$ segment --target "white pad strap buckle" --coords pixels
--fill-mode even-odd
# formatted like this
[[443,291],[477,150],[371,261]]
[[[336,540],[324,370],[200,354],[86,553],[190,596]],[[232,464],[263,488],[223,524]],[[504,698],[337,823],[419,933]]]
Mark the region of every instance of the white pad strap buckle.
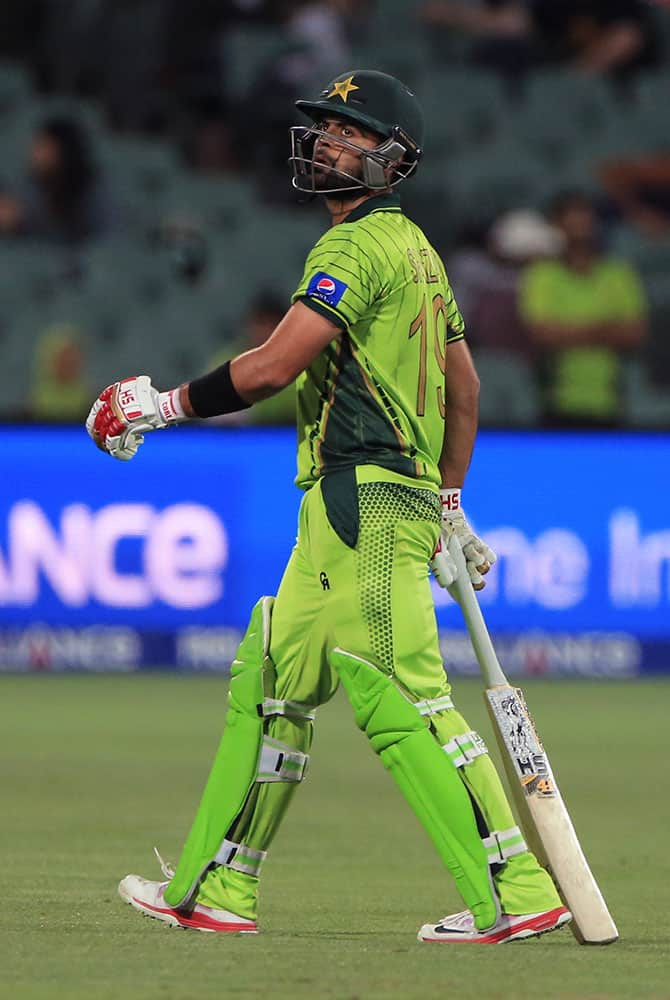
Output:
[[503,831],[495,831],[482,840],[487,852],[487,857],[489,864],[500,864],[510,857],[523,853],[528,849],[519,827],[516,826]]
[[219,864],[249,875],[258,876],[267,852],[254,850],[247,846],[224,839],[214,861]]
[[446,695],[436,699],[427,699],[415,703],[415,707],[422,716],[431,716],[448,709],[453,709],[454,705],[450,696]]
[[452,737],[442,748],[450,759],[454,766],[458,768],[464,766],[469,763],[477,757],[489,753],[486,744],[482,737],[474,731],[469,732]]
[[265,698],[259,708],[259,712],[262,717],[268,717],[277,715],[302,719],[309,721],[315,719],[315,710],[298,702]]
[[309,756],[281,742],[265,736],[263,740],[257,775],[257,782],[299,782],[303,780],[309,760]]

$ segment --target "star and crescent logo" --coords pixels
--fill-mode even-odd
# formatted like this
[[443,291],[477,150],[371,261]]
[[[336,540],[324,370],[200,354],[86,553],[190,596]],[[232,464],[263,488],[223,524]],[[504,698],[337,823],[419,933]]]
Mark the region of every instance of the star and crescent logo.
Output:
[[345,104],[348,97],[351,92],[360,89],[357,85],[353,84],[353,75],[352,75],[342,80],[337,81],[333,84],[333,88],[327,95],[328,98],[339,95]]

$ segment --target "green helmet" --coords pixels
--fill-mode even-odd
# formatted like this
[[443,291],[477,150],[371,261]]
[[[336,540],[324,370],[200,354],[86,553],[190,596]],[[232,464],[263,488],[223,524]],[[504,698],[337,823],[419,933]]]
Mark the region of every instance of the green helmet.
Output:
[[[343,187],[341,181],[334,190],[382,189],[396,184],[412,175],[422,154],[423,130],[423,114],[415,95],[399,80],[382,72],[371,70],[343,72],[329,83],[316,100],[297,100],[296,107],[316,123],[329,116],[343,118],[380,135],[380,143],[375,149],[362,151],[362,179],[333,170],[352,182],[349,188]],[[327,188],[315,186],[312,152],[319,133],[318,128],[296,128],[291,129],[293,177],[294,186],[311,192],[328,193]],[[361,150],[352,143],[353,149]]]

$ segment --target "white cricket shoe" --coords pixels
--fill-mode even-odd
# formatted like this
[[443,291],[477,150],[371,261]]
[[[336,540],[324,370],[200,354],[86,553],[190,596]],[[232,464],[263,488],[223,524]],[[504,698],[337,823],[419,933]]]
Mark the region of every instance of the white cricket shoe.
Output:
[[258,933],[257,922],[239,916],[229,911],[216,909],[197,903],[187,910],[178,910],[171,907],[164,899],[163,892],[168,883],[147,880],[137,875],[129,874],[119,883],[118,892],[122,899],[143,914],[162,921],[173,927],[189,928],[205,932],[246,933]]
[[501,915],[493,926],[484,931],[477,930],[472,913],[468,910],[445,917],[436,925],[427,924],[422,926],[418,933],[418,940],[422,942],[433,942],[493,944],[535,936],[557,929],[566,924],[573,918],[570,912],[564,905],[553,909],[534,914],[518,915]]

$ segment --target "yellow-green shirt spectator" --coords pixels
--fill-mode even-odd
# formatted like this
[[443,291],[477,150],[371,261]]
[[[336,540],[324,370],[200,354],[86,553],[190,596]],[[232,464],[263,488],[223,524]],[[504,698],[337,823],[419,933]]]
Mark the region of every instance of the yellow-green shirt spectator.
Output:
[[[586,272],[577,272],[559,260],[541,261],[529,265],[522,276],[519,305],[521,316],[530,327],[540,324],[593,327],[643,319],[647,308],[645,293],[637,273],[626,262],[611,258],[601,258]],[[549,412],[556,416],[605,423],[618,421],[620,414],[620,351],[606,343],[595,342],[554,349],[549,362],[547,400]]]

